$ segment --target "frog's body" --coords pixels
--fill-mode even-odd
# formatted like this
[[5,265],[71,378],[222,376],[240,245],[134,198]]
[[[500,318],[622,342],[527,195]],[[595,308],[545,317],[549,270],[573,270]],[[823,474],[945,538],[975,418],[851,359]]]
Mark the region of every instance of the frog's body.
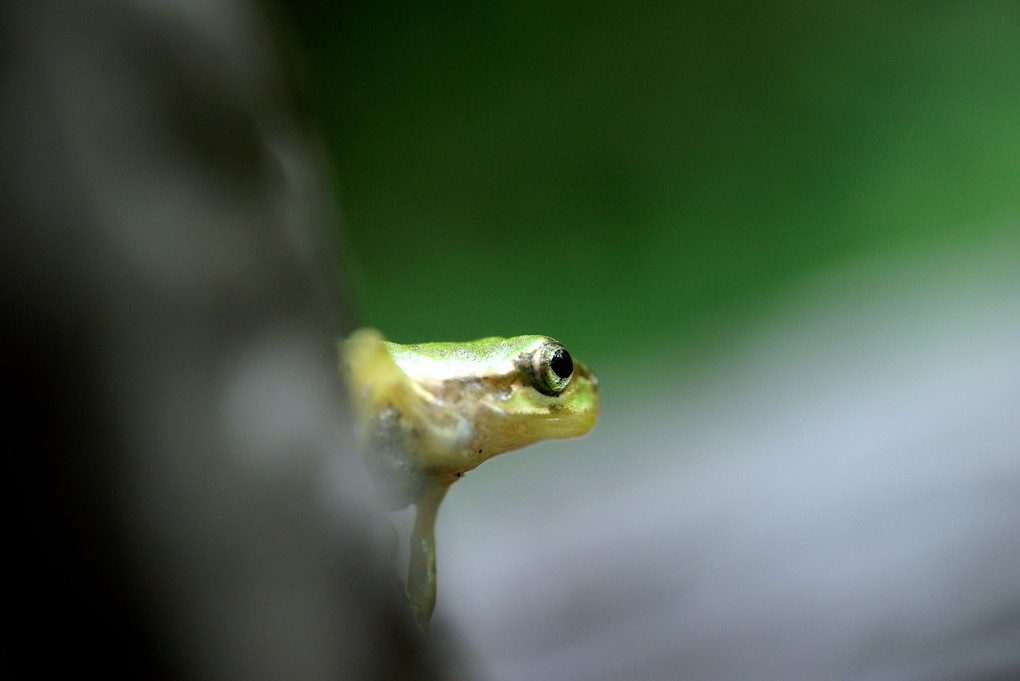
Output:
[[342,352],[362,439],[369,450],[369,467],[380,483],[391,509],[416,503],[417,511],[406,591],[414,613],[425,632],[435,603],[435,554],[433,530],[436,514],[449,485],[490,457],[545,439],[581,436],[594,425],[599,409],[598,380],[584,365],[573,361],[561,344],[546,336],[493,337],[465,343],[431,343],[404,346],[385,341],[376,330],[359,330],[345,342]]

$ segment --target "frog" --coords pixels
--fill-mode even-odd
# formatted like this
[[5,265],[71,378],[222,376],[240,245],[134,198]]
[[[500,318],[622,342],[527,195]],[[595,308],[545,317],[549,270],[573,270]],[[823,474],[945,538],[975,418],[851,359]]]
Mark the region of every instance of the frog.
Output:
[[578,437],[591,431],[600,411],[599,379],[586,365],[574,359],[561,342],[543,335],[488,337],[466,342],[392,343],[376,329],[359,329],[340,344],[341,367],[349,389],[358,434],[368,468],[379,489],[382,508],[394,511],[414,504],[415,509],[405,590],[411,611],[426,639],[436,600],[436,555],[435,526],[439,508],[451,485],[491,457],[548,439]]

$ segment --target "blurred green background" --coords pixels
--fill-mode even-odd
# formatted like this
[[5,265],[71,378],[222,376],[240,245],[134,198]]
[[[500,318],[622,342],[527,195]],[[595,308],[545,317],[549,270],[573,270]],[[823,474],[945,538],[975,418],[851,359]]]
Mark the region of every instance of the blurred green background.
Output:
[[792,281],[869,253],[909,254],[921,248],[961,250],[985,240],[1015,244],[1020,207],[1020,3],[881,2],[491,3],[318,2],[278,0],[277,15],[293,44],[310,109],[331,153],[344,221],[344,240],[361,318],[399,342],[540,332],[557,337],[597,369],[625,361],[655,374],[667,366],[685,372],[717,356],[744,328],[758,324],[764,304]]
[[[652,665],[692,670],[660,678],[697,677],[698,662],[747,655],[755,679],[764,649],[794,662],[832,643],[837,668],[860,640],[881,640],[900,664],[898,642],[918,639],[921,660],[951,639],[925,639],[932,611],[953,622],[968,611],[948,596],[931,611],[932,594],[968,593],[970,581],[929,579],[928,549],[981,557],[968,542],[999,522],[994,503],[957,537],[943,500],[997,498],[974,480],[997,466],[1000,449],[1016,448],[1011,423],[1020,253],[1020,2],[886,2],[486,3],[329,3],[277,0],[282,27],[291,40],[310,112],[330,152],[344,224],[342,239],[362,322],[403,343],[537,332],[555,336],[602,378],[604,413],[590,438],[496,458],[448,496],[436,533],[442,559],[435,630],[455,621],[494,679],[633,678]],[[819,605],[789,618],[803,584],[816,586]],[[952,466],[944,488],[932,484],[930,461]],[[708,663],[706,678],[737,678],[731,666]],[[844,544],[879,560],[880,570],[855,555],[844,561]],[[873,605],[858,609],[838,598],[863,592]],[[882,563],[905,547],[922,547],[901,563]],[[895,580],[923,587],[916,601]],[[564,661],[558,675],[542,664]]]

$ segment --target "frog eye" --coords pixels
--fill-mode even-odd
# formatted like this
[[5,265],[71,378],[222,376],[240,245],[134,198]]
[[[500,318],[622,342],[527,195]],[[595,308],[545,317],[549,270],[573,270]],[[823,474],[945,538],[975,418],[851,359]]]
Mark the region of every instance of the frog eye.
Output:
[[535,386],[541,393],[551,396],[557,396],[567,387],[573,372],[573,361],[568,351],[556,341],[549,341],[536,350],[532,359],[535,382]]

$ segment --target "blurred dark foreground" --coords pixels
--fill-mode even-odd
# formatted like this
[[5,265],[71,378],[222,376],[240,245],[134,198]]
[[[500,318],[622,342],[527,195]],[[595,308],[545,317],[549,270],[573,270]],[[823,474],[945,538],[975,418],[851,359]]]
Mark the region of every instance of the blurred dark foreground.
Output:
[[390,569],[383,569],[366,521],[370,493],[352,450],[337,386],[334,338],[344,332],[345,309],[335,291],[331,206],[319,160],[292,114],[288,79],[261,18],[247,2],[169,3],[160,0],[69,2],[5,2],[0,9],[0,192],[3,215],[2,285],[8,453],[15,464],[8,516],[17,537],[8,584],[15,589],[13,660],[7,664],[24,676],[58,678],[98,671],[106,678],[430,678],[434,675]]

